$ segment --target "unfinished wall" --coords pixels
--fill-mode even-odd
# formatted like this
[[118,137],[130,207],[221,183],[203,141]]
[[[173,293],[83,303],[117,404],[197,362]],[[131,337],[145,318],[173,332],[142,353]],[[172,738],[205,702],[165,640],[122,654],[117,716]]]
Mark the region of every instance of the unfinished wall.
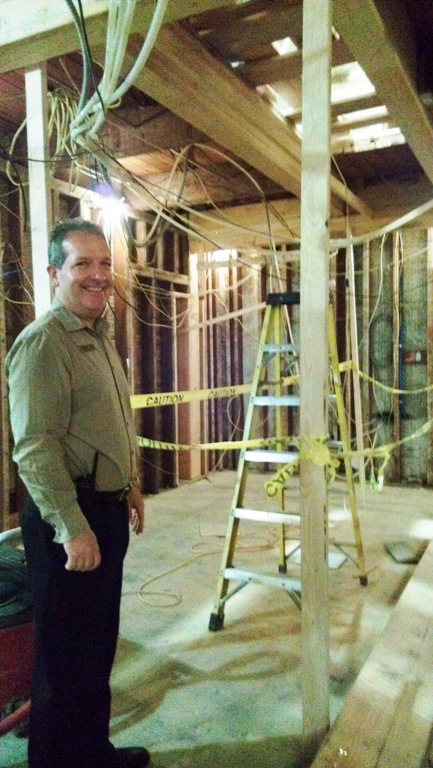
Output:
[[[375,240],[362,250],[369,250],[368,259],[360,249],[356,258],[358,318],[362,369],[373,377],[376,383],[363,388],[369,394],[363,400],[366,442],[380,445],[394,443],[410,436],[422,427],[428,419],[428,394],[424,390],[429,383],[427,372],[428,324],[428,306],[427,299],[428,277],[427,268],[428,246],[426,229],[407,228],[379,240]],[[428,460],[431,437],[429,432],[409,441],[394,450],[384,475],[388,481],[424,484],[428,482]],[[413,394],[402,394],[394,390],[407,390]],[[367,357],[363,352],[366,347],[369,353]],[[365,303],[370,310],[365,314]]]

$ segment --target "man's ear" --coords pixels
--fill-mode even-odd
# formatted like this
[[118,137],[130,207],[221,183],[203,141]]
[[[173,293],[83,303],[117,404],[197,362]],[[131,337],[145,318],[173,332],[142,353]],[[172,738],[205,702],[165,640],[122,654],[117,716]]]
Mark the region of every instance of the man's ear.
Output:
[[57,287],[59,283],[58,276],[58,268],[51,264],[47,266],[47,271],[48,273],[50,278],[50,282],[52,287],[55,288]]

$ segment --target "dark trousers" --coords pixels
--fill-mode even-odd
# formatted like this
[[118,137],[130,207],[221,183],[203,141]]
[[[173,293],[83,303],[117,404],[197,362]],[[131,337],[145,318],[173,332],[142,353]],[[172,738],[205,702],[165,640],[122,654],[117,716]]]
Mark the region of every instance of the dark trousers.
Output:
[[109,727],[111,698],[109,680],[114,659],[118,634],[123,562],[129,538],[127,501],[115,501],[107,495],[79,489],[79,503],[98,540],[101,553],[101,565],[93,571],[77,572],[65,570],[66,556],[63,545],[53,542],[54,528],[42,520],[38,509],[31,498],[27,501],[23,516],[22,533],[34,597],[35,643],[30,715],[28,761],[29,768],[103,768],[115,765],[115,751],[109,740]]

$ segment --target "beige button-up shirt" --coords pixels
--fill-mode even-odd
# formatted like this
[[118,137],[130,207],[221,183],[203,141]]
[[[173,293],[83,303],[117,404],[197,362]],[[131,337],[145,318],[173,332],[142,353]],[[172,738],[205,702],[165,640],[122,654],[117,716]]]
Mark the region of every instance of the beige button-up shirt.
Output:
[[6,369],[9,385],[11,423],[14,440],[13,458],[17,462],[20,474],[31,496],[41,511],[43,518],[55,528],[55,541],[66,542],[89,527],[78,505],[73,480],[80,476],[91,474],[96,451],[98,455],[96,486],[98,490],[112,491],[126,487],[136,473],[137,442],[127,383],[118,355],[107,337],[108,325],[102,318],[96,321],[94,330],[84,326],[79,318],[55,298],[49,311],[25,328],[15,342],[6,359]]

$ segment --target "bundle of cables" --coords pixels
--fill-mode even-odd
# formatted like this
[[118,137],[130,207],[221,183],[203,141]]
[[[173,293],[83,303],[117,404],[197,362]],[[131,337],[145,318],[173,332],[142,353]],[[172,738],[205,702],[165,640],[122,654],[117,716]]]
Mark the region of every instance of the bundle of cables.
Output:
[[76,115],[71,125],[71,139],[86,147],[86,137],[95,137],[104,120],[107,109],[116,105],[133,83],[144,66],[155,43],[169,0],[158,0],[150,26],[138,56],[130,70],[119,83],[137,0],[109,0],[108,21],[104,73],[92,96],[86,102],[91,66],[91,59],[82,10],[81,0],[77,11],[73,0],[66,0],[73,16],[80,40],[83,54],[84,68],[83,84]]

